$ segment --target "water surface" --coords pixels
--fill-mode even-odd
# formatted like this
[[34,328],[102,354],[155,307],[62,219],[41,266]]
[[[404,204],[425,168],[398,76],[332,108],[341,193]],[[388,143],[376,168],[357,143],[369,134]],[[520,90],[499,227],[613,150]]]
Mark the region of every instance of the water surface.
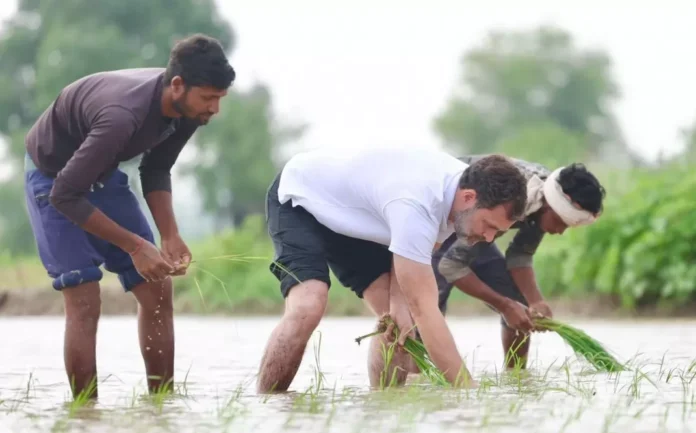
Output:
[[[301,368],[288,394],[261,397],[254,392],[254,380],[267,338],[278,318],[216,318],[178,317],[176,323],[176,380],[180,396],[156,402],[145,397],[144,367],[139,351],[135,317],[104,317],[100,323],[97,348],[101,398],[97,404],[71,413],[62,352],[64,322],[61,317],[1,318],[0,379],[0,431],[178,432],[263,431],[340,432],[410,431],[417,432],[474,431],[493,432],[696,432],[696,391],[694,385],[696,350],[695,321],[573,321],[579,326],[644,372],[650,380],[633,371],[615,375],[592,373],[587,363],[577,360],[556,334],[534,335],[529,377],[500,374],[503,356],[500,346],[498,321],[494,316],[474,319],[447,319],[469,368],[484,385],[476,391],[448,391],[416,383],[398,391],[382,392],[369,390],[366,368],[367,344],[357,345],[353,338],[371,331],[374,321],[364,318],[327,318],[320,324],[321,344],[317,333],[310,342]],[[314,350],[319,350],[318,369]]]

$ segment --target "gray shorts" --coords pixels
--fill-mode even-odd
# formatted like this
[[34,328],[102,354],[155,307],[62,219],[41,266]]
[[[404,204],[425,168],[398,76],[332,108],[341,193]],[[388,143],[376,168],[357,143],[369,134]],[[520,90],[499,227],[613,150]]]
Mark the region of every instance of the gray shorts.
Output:
[[[519,302],[527,306],[528,304],[526,300],[509,273],[505,257],[494,243],[486,243],[480,242],[473,247],[472,251],[475,255],[469,267],[476,276],[498,294]],[[444,253],[457,238],[451,237],[445,241],[433,256],[432,263],[438,287],[439,297],[439,307],[444,315],[446,312],[448,299],[454,285],[446,280],[439,271],[439,265]],[[501,318],[501,323],[506,326],[505,321]],[[488,305],[492,310],[497,311],[492,306]]]

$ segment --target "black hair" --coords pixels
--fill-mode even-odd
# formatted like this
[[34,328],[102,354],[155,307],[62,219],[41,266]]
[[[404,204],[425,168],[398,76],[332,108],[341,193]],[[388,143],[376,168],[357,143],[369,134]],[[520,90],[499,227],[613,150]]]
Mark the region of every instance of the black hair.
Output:
[[165,85],[169,85],[173,77],[180,76],[187,88],[194,86],[198,87],[209,86],[221,90],[227,90],[236,77],[236,73],[228,61],[221,43],[216,39],[203,34],[195,34],[177,42],[171,50],[167,67],[164,75]]
[[523,217],[527,200],[527,184],[526,179],[522,173],[509,158],[498,154],[493,154],[482,158],[471,164],[463,173],[459,181],[459,189],[473,189],[477,195],[477,207],[481,208],[490,209],[500,205],[508,205],[508,218],[512,220],[518,220]]
[[564,193],[568,195],[572,201],[578,204],[585,210],[594,214],[599,213],[603,207],[603,199],[605,196],[605,190],[595,176],[590,172],[586,168],[582,163],[574,163],[561,170],[558,177],[558,181]]

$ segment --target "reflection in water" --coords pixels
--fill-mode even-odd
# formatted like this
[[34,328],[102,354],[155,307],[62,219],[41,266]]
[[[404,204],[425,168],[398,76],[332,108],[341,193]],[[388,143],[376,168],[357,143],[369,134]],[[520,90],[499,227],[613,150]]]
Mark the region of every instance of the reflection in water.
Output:
[[344,319],[326,318],[320,326],[321,336],[320,359],[321,374],[317,374],[314,350],[318,335],[312,340],[290,393],[266,396],[255,394],[255,378],[266,340],[278,318],[235,319],[179,317],[176,323],[177,345],[177,395],[157,399],[146,394],[143,363],[139,351],[135,318],[105,318],[101,320],[98,338],[98,369],[100,376],[100,399],[96,404],[78,407],[71,403],[63,366],[63,318],[0,318],[0,335],[4,336],[0,358],[0,431],[88,431],[92,432],[217,431],[297,430],[305,432],[460,431],[469,427],[492,432],[687,431],[690,424],[696,425],[696,363],[696,334],[686,331],[694,324],[675,321],[649,322],[572,322],[599,339],[638,370],[619,374],[595,374],[552,333],[535,335],[530,353],[531,368],[527,375],[501,374],[502,357],[497,319],[491,317],[466,320],[447,318],[458,346],[481,386],[478,390],[462,391],[435,389],[414,379],[406,388],[387,391],[370,391],[366,371],[367,344],[356,345],[353,338],[372,330],[374,320],[364,318]]

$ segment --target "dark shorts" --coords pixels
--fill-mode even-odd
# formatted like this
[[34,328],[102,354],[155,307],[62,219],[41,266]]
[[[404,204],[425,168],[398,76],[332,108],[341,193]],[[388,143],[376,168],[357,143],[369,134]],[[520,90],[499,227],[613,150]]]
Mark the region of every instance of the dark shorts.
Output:
[[392,253],[383,245],[342,235],[332,231],[318,222],[310,213],[300,206],[293,207],[290,200],[281,205],[278,196],[279,175],[268,189],[266,200],[266,220],[269,234],[274,246],[274,261],[270,266],[270,270],[279,281],[282,295],[286,297],[292,287],[302,282],[312,279],[323,281],[330,287],[330,269],[343,286],[348,287],[360,298],[371,283],[383,274],[390,272],[392,264]]
[[[49,276],[53,278],[53,288],[59,290],[89,282],[100,281],[103,275],[99,267],[103,264],[105,269],[117,274],[124,290],[129,291],[144,280],[136,270],[129,254],[118,247],[83,230],[57,211],[50,203],[48,197],[53,185],[54,179],[44,175],[36,169],[30,159],[25,164],[25,198],[31,224],[40,258]],[[153,234],[136,198],[131,191],[128,182],[128,176],[118,169],[101,185],[96,185],[93,191],[88,193],[87,197],[90,202],[118,224],[149,241],[154,242]]]
[[[507,268],[507,264],[504,256],[494,243],[488,244],[479,244],[476,248],[477,253],[470,266],[473,273],[483,282],[496,292],[501,295],[519,302],[527,306],[528,304],[526,300],[512,278]],[[448,299],[454,286],[454,284],[448,282],[438,271],[438,265],[441,258],[441,254],[434,254],[432,263],[438,285],[439,299],[439,307],[444,315],[446,312]],[[444,251],[454,239],[453,237],[441,245],[440,249]],[[501,316],[501,322],[505,327],[506,325]],[[497,311],[492,306],[488,305],[492,310]]]

